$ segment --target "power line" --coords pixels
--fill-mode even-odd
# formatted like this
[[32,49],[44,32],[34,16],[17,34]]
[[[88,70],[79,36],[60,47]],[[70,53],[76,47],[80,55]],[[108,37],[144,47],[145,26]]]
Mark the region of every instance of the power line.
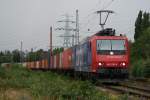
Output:
[[114,0],[112,0],[105,6],[103,6],[102,10],[105,9],[106,9],[112,4]]
[[[81,19],[86,19],[92,15],[95,14],[95,10],[97,9],[94,8],[89,11],[90,12],[91,10],[91,13],[90,13],[86,16],[83,18]],[[102,0],[99,0],[98,3],[95,4],[97,5],[93,6],[97,8],[98,5],[98,7],[102,4]]]
[[[87,20],[87,22],[80,26],[82,27],[80,28],[85,27],[90,23],[91,23],[92,20],[92,23],[95,16],[92,16],[91,18]],[[92,12],[94,13],[96,12]],[[95,14],[95,15],[96,15],[97,14]]]
[[[112,4],[114,0],[111,0],[106,6],[105,4],[106,0],[105,0],[101,9],[100,10],[106,9],[107,8]],[[89,22],[90,24],[92,20],[93,21],[95,16],[94,16],[86,21],[88,22],[86,23],[83,25],[82,25],[81,29],[89,25]],[[96,13],[98,12],[93,12],[89,14],[83,19],[88,19],[86,18],[90,16],[95,13]],[[104,23],[105,24],[109,14],[111,13],[108,13],[107,17],[106,15],[106,20],[104,21],[103,25],[104,27]],[[99,0],[100,1],[96,4],[101,5],[102,5],[102,0]],[[97,14],[95,14],[95,15],[96,15]]]

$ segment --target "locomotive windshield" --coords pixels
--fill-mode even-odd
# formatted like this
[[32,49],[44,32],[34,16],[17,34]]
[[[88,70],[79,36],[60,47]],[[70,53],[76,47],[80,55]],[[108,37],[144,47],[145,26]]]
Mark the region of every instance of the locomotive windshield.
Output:
[[110,54],[110,52],[113,52],[115,54],[125,54],[125,49],[126,51],[125,44],[125,40],[97,40],[97,53],[100,54]]

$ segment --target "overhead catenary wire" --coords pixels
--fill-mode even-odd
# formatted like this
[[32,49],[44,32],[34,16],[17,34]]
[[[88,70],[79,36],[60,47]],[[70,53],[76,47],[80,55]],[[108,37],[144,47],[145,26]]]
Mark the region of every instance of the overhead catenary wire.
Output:
[[[94,8],[89,11],[90,13],[86,16],[80,19],[82,19],[82,20],[86,19],[94,14],[95,14],[95,12],[97,9],[98,8],[101,7],[102,3],[102,0],[99,0],[98,3],[95,4],[97,5],[93,6],[97,8],[95,8]],[[101,9],[102,8],[100,8],[100,9]]]
[[106,9],[112,4],[114,0],[111,0],[107,5],[102,8],[102,10]]
[[[111,0],[105,7],[105,4],[106,0],[104,1],[103,6],[102,4],[102,0],[99,0],[97,4],[99,5],[102,5],[102,6],[101,11],[103,9],[105,9],[111,5],[114,0]],[[85,24],[81,26],[81,31],[82,29],[82,28],[86,27],[90,24],[91,20],[92,22],[95,16],[94,16],[86,21],[88,22],[86,23]],[[89,14],[84,18],[87,19],[87,17],[94,15],[92,14],[97,15],[95,13],[97,12],[93,11],[93,12]]]
[[[93,22],[93,20],[96,15],[97,14],[93,14],[95,15],[93,16],[89,19],[88,18],[87,22],[80,25],[80,28],[86,27],[88,25],[92,22]],[[94,13],[96,12],[92,12]]]

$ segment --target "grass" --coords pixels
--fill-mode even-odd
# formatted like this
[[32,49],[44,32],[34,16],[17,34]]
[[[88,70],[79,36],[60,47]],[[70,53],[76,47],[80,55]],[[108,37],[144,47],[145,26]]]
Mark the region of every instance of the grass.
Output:
[[9,68],[4,68],[0,67],[0,100],[111,100],[111,98],[108,93],[100,92],[99,91],[95,89],[94,85],[87,81],[75,80],[73,80],[69,77],[50,72],[50,71],[45,72],[39,71],[35,71],[29,70],[17,65],[15,65]]

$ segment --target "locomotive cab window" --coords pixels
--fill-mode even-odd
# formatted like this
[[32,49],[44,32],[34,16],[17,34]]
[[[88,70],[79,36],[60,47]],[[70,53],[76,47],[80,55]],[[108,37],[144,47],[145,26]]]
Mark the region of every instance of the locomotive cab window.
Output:
[[97,40],[97,53],[100,54],[109,55],[111,51],[112,53],[113,51],[113,54],[117,55],[121,55],[125,54],[126,49],[125,44],[125,40]]

